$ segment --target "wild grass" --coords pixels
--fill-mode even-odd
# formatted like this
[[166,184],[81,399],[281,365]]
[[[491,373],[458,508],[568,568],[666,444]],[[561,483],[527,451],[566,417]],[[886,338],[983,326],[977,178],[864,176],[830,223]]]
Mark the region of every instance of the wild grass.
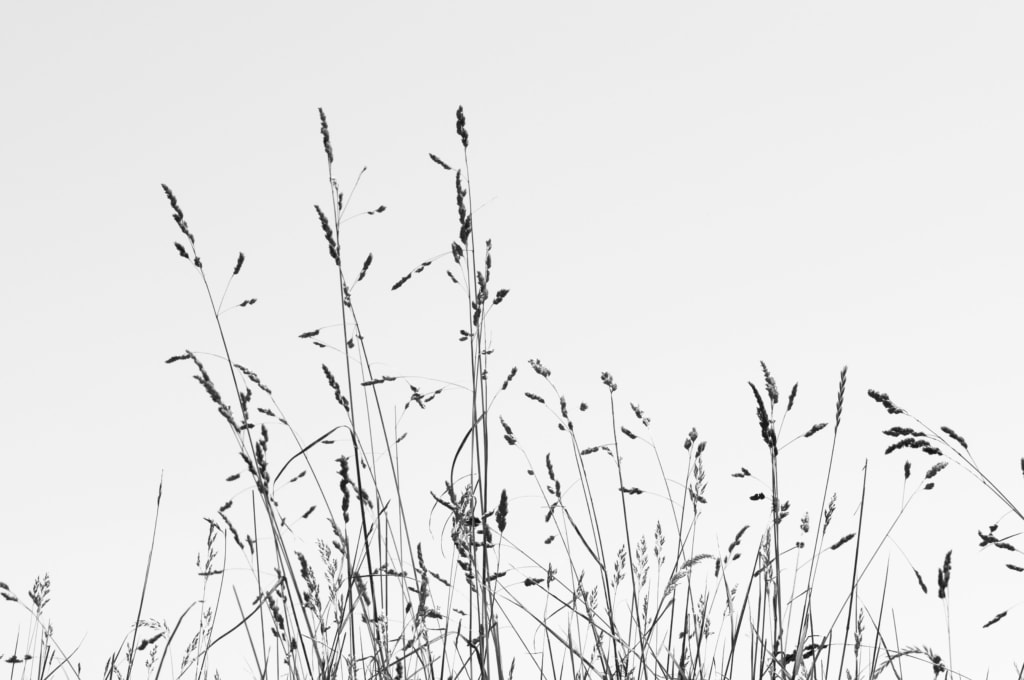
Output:
[[[296,334],[326,353],[322,364],[296,368],[323,375],[322,398],[335,404],[335,420],[312,437],[293,428],[275,391],[235,355],[225,312],[256,303],[249,297],[225,309],[229,285],[243,272],[246,257],[240,252],[219,295],[214,280],[222,267],[207,262],[177,194],[162,185],[179,235],[173,247],[197,281],[220,345],[208,352],[186,349],[166,362],[193,375],[238,452],[238,471],[224,481],[232,497],[208,512],[203,558],[197,565],[200,596],[167,621],[144,616],[154,542],[130,633],[113,649],[99,678],[193,678],[237,677],[244,666],[253,677],[308,679],[586,678],[635,679],[966,677],[953,666],[948,607],[945,640],[917,640],[914,631],[899,631],[888,607],[889,566],[876,601],[863,600],[862,584],[909,506],[951,466],[961,469],[1021,521],[1024,514],[973,458],[965,438],[949,427],[931,428],[880,391],[867,391],[894,421],[883,433],[893,441],[879,456],[908,453],[903,480],[911,487],[883,533],[864,534],[870,459],[863,463],[855,526],[837,527],[833,472],[847,394],[848,370],[839,372],[832,420],[796,430],[786,422],[798,408],[798,384],[783,392],[765,362],[749,385],[754,418],[746,420],[764,445],[760,457],[732,474],[734,485],[765,477],[765,490],[748,495],[750,506],[771,508],[722,539],[700,532],[712,510],[705,461],[708,444],[694,427],[672,445],[670,466],[652,436],[650,419],[638,404],[623,401],[615,377],[601,372],[595,404],[570,401],[541,359],[495,369],[489,321],[511,293],[493,281],[492,245],[475,222],[467,122],[461,106],[456,113],[457,161],[428,154],[453,189],[457,221],[434,255],[414,265],[389,288],[418,284],[427,268],[441,269],[460,292],[449,299],[465,318],[456,338],[465,346],[464,390],[376,372],[360,321],[361,283],[372,270],[374,255],[348,252],[344,224],[384,213],[385,206],[358,209],[355,188],[340,190],[327,116],[320,110],[320,133],[326,160],[325,202],[310,211],[310,228],[322,232],[324,252],[315,264],[332,270],[337,303],[329,324]],[[28,632],[5,658],[13,678],[98,677],[77,663],[76,650],[62,648],[46,614],[51,584],[47,575],[22,592],[0,582],[0,596],[28,619]],[[455,401],[462,416],[450,423],[457,446],[438,459],[434,479],[404,478],[400,430],[386,413],[434,410],[441,400]],[[786,500],[793,479],[779,463],[781,451],[810,437],[830,455],[815,506],[801,513]],[[944,602],[957,584],[951,550],[930,578],[912,566],[917,588]],[[550,442],[518,437],[507,405],[517,400],[553,431]],[[304,552],[293,526],[312,518],[325,527],[313,555]],[[416,508],[426,499],[443,516],[444,539],[435,543]],[[994,524],[980,534],[982,548],[1017,552],[1007,533]],[[152,541],[158,540],[162,484],[155,501]],[[280,492],[301,486],[304,502],[297,507]],[[641,475],[635,450],[643,450],[654,475]],[[326,448],[336,468],[329,473],[317,462]],[[1000,625],[1010,612],[1000,611],[984,626]],[[512,486],[512,470],[533,488]],[[650,525],[651,506],[663,513]]]

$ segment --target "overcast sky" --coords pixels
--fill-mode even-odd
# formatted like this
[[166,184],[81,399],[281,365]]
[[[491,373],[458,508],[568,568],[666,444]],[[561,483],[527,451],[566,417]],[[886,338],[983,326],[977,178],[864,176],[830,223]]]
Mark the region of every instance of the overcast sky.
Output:
[[[22,594],[44,570],[55,580],[51,614],[67,647],[86,637],[82,659],[94,669],[134,620],[159,478],[164,473],[164,504],[147,616],[172,619],[198,594],[192,564],[205,539],[204,521],[231,492],[222,481],[238,467],[230,438],[187,369],[162,362],[185,349],[216,350],[217,340],[200,285],[171,245],[178,236],[159,184],[175,188],[213,277],[222,283],[240,249],[249,260],[230,295],[260,301],[227,317],[241,358],[271,384],[305,438],[314,439],[337,419],[319,371],[322,355],[294,336],[335,320],[336,293],[312,205],[328,200],[316,107],[328,112],[343,188],[366,166],[356,203],[388,212],[350,225],[350,267],[372,250],[376,263],[360,290],[367,334],[383,373],[465,380],[457,301],[437,267],[412,288],[390,293],[390,285],[420,261],[444,252],[457,231],[451,178],[430,162],[428,152],[456,161],[455,107],[467,110],[477,227],[494,240],[497,285],[512,291],[493,321],[496,372],[540,356],[572,400],[599,400],[601,371],[612,371],[626,400],[643,405],[663,454],[677,453],[691,426],[709,440],[709,471],[732,537],[749,492],[726,473],[764,463],[749,388],[764,359],[784,387],[800,380],[795,430],[833,417],[839,370],[849,364],[849,389],[840,440],[840,517],[853,522],[861,467],[869,458],[869,503],[883,525],[898,506],[902,461],[883,458],[885,413],[864,395],[869,386],[883,390],[934,426],[951,425],[966,436],[981,466],[1020,499],[1022,383],[1021,261],[1024,208],[1024,8],[1014,2],[930,2],[806,3],[364,3],[7,3],[0,11],[0,225],[0,316],[3,364],[0,398],[0,578]],[[935,493],[922,499],[897,532],[906,555],[928,575],[954,547],[954,659],[975,676],[1006,676],[1024,625],[1024,609],[982,634],[981,622],[1024,599],[1003,558],[978,550],[976,532],[1003,512],[962,471],[950,469]],[[939,600],[921,597],[898,550],[890,577],[907,611],[900,642],[945,647]],[[409,434],[424,488],[438,490],[447,447]],[[789,471],[791,483],[819,489],[829,449],[823,435]],[[0,652],[10,653],[23,616],[0,607]]]

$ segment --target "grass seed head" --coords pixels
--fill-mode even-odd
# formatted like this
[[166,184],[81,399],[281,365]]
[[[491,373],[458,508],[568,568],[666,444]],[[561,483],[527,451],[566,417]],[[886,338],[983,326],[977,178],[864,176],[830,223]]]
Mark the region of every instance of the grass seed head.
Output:
[[456,116],[457,118],[456,131],[459,136],[464,149],[468,149],[468,133],[466,129],[466,119],[463,107],[460,105],[457,110]]
[[787,414],[791,410],[794,404],[795,399],[797,395],[798,387],[798,383],[794,383],[788,398],[786,410]]
[[539,359],[530,359],[528,362],[529,364],[537,374],[544,378],[549,378],[551,374],[551,371],[545,367]]
[[826,427],[827,427],[827,423],[818,423],[811,427],[803,436],[804,438],[808,438],[812,436]]
[[941,431],[945,433],[962,446],[966,451],[968,447],[966,440],[951,428],[945,426],[941,426]]
[[897,415],[905,413],[904,410],[896,406],[890,397],[885,393],[881,393],[872,389],[868,389],[868,396],[875,401],[881,404],[887,411],[890,415]]
[[331,144],[329,130],[326,116],[323,108],[318,108],[321,125],[321,132],[323,145],[325,153],[328,159],[329,164],[333,164],[334,160],[333,150]]
[[432,153],[428,154],[428,155],[431,160],[438,165],[447,171],[451,171],[452,167],[446,163],[436,155]]
[[840,423],[843,407],[845,391],[847,379],[847,373],[848,367],[844,366],[841,372],[836,407],[836,411],[835,430],[837,431]]
[[188,239],[190,243],[194,246],[195,240],[184,218],[184,214],[179,205],[176,197],[167,184],[161,184],[162,188],[174,212],[173,217],[180,230]]
[[943,600],[946,596],[950,581],[951,569],[951,555],[952,551],[951,550],[946,553],[942,567],[938,571],[938,597]]
[[508,508],[508,497],[506,489],[502,489],[498,507],[496,514],[496,522],[500,531],[504,532],[507,526]]
[[330,256],[337,266],[340,266],[340,256],[335,236],[326,216],[319,206],[314,206],[323,232],[328,243]]
[[764,378],[766,391],[773,406],[779,403],[779,394],[776,382],[775,381],[764,361],[760,362]]

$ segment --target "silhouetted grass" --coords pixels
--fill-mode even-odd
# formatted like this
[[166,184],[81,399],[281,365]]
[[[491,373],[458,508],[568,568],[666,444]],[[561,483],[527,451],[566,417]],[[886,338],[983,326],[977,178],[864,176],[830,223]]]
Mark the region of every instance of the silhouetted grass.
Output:
[[[750,395],[764,453],[756,468],[734,472],[735,485],[771,475],[763,490],[748,496],[751,506],[770,504],[767,527],[751,522],[729,533],[727,549],[697,531],[711,510],[704,461],[708,445],[695,428],[679,438],[682,477],[668,475],[643,408],[631,402],[626,409],[613,376],[602,372],[603,398],[597,407],[570,401],[541,360],[531,359],[526,377],[515,366],[502,369],[503,381],[494,388],[488,320],[510,292],[492,283],[492,242],[480,236],[474,217],[467,122],[461,106],[455,118],[461,157],[456,163],[428,154],[454,187],[457,218],[450,242],[438,236],[442,255],[425,258],[390,286],[396,292],[436,263],[459,288],[465,322],[458,334],[467,358],[463,421],[450,423],[459,445],[437,464],[434,479],[403,479],[398,451],[402,436],[384,415],[394,408],[429,410],[448,388],[425,389],[415,380],[376,373],[360,324],[354,286],[370,272],[374,255],[347,252],[342,227],[350,218],[380,215],[385,206],[353,213],[353,194],[339,191],[327,116],[319,111],[330,201],[313,209],[326,251],[316,264],[333,270],[338,301],[332,324],[296,335],[330,353],[320,366],[295,367],[324,375],[323,399],[334,401],[336,420],[311,439],[291,426],[275,394],[255,371],[234,360],[230,335],[222,321],[227,288],[218,296],[179,197],[162,185],[181,237],[173,246],[199,281],[221,344],[213,354],[186,349],[166,362],[191,371],[239,451],[239,471],[226,478],[234,495],[209,514],[204,559],[197,566],[203,594],[176,617],[174,627],[143,616],[149,568],[133,626],[111,655],[101,677],[207,677],[218,664],[237,667],[237,658],[216,658],[224,640],[236,640],[259,678],[616,678],[789,678],[904,677],[904,660],[937,676],[952,677],[951,639],[900,646],[915,633],[886,626],[889,567],[878,602],[861,600],[859,585],[908,507],[951,464],[963,469],[1022,520],[1024,516],[973,459],[965,438],[947,426],[935,431],[878,391],[867,392],[895,421],[883,434],[895,440],[880,456],[900,451],[927,459],[916,479],[909,458],[904,467],[905,482],[916,483],[883,535],[863,535],[869,464],[863,466],[856,527],[836,528],[833,466],[847,392],[847,368],[839,374],[834,420],[791,432],[784,426],[797,405],[797,384],[785,394],[764,362]],[[33,622],[6,659],[14,678],[96,677],[77,667],[75,651],[61,648],[45,614],[51,584],[44,576],[22,597],[0,582],[0,595]],[[801,439],[826,437],[832,432],[817,513],[794,517],[778,461],[781,451]],[[520,397],[557,428],[545,456],[522,442],[500,406]],[[409,515],[410,499],[428,497],[445,516],[445,546],[431,546],[420,517]],[[951,550],[937,569],[937,590],[930,592],[920,570],[902,584],[943,600],[955,583]],[[314,555],[301,553],[290,526],[313,517],[327,526]],[[531,507],[505,480],[510,455],[521,461],[540,507]],[[840,607],[822,600],[822,569],[833,569],[846,584]],[[659,474],[647,479],[623,448],[625,443],[647,449]],[[309,453],[330,446],[336,472],[329,478],[310,461]],[[307,501],[297,508],[281,500],[278,491],[291,484],[305,485]],[[982,546],[1018,551],[993,525],[981,534]],[[652,526],[634,503],[661,502],[666,513]],[[229,285],[247,261],[240,252],[228,278]],[[997,612],[983,626],[999,625],[1009,612]]]

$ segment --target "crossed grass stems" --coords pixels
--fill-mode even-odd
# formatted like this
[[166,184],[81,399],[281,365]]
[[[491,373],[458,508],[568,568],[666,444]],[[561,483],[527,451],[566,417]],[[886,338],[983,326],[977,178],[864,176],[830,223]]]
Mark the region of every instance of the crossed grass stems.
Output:
[[[918,492],[933,489],[937,475],[952,462],[978,481],[1021,520],[1024,515],[976,463],[964,438],[946,426],[935,432],[878,391],[867,393],[889,413],[915,426],[896,425],[883,432],[894,440],[884,454],[903,450],[936,457],[879,540],[869,543],[862,534],[868,472],[865,459],[856,531],[827,535],[837,506],[831,481],[847,383],[847,368],[840,373],[829,459],[816,521],[806,512],[793,532],[790,503],[783,500],[777,457],[787,446],[830,428],[822,422],[785,441],[783,428],[798,395],[795,383],[784,402],[772,373],[761,363],[762,388],[749,383],[770,472],[770,495],[754,493],[750,501],[771,503],[767,524],[746,567],[739,561],[750,524],[739,529],[725,551],[698,552],[697,529],[706,507],[705,443],[694,428],[685,439],[686,474],[681,483],[667,475],[643,410],[632,402],[624,417],[613,376],[603,373],[609,426],[600,445],[582,445],[573,419],[591,408],[585,402],[571,407],[540,360],[528,361],[545,394],[526,390],[525,397],[545,408],[563,437],[566,461],[547,455],[540,473],[504,416],[493,413],[499,395],[508,391],[519,371],[513,366],[497,390],[490,389],[488,316],[510,291],[491,289],[491,241],[479,248],[474,221],[466,120],[460,106],[455,122],[462,162],[457,169],[432,153],[429,158],[454,179],[459,230],[449,249],[417,266],[391,286],[395,291],[439,260],[455,265],[445,273],[463,292],[467,326],[458,333],[467,348],[470,405],[448,477],[431,498],[447,515],[447,577],[431,567],[409,524],[397,450],[404,436],[387,422],[380,387],[400,379],[374,373],[353,297],[374,261],[368,254],[353,281],[343,265],[343,223],[380,214],[386,207],[348,214],[362,172],[346,195],[339,189],[326,115],[319,112],[331,200],[329,209],[314,208],[337,279],[339,322],[299,335],[338,358],[320,367],[343,421],[306,444],[258,373],[234,361],[223,317],[228,310],[257,303],[253,297],[225,309],[228,289],[246,261],[240,252],[221,296],[215,296],[192,231],[172,189],[162,185],[182,238],[173,245],[199,277],[220,337],[221,352],[208,355],[187,351],[166,361],[187,364],[230,430],[244,469],[226,481],[250,480],[247,509],[241,491],[209,517],[204,559],[197,561],[203,592],[171,625],[143,616],[163,488],[158,491],[153,533],[136,620],[104,668],[104,680],[138,675],[206,678],[212,668],[210,652],[230,638],[249,651],[252,675],[262,678],[470,678],[510,680],[514,677],[635,679],[756,678],[904,677],[904,660],[939,677],[966,677],[952,669],[948,597],[952,552],[938,569],[938,592],[946,617],[945,659],[930,646],[900,646],[894,624],[891,638],[882,632],[889,570],[874,614],[858,597],[861,581]],[[5,660],[24,677],[82,676],[73,649],[66,653],[43,618],[50,591],[49,576],[37,579],[25,602],[0,582],[0,595],[30,614],[30,633]],[[508,490],[494,484],[491,458],[496,418],[504,445],[522,454],[543,506],[544,543],[560,545],[561,564],[542,563],[509,525],[530,512],[522,505],[512,512]],[[319,569],[292,545],[290,521],[276,494],[303,479],[319,502],[299,513],[302,520],[323,512],[331,532],[317,543]],[[836,551],[849,555],[849,588],[832,618],[814,598],[823,554]],[[650,489],[627,485],[622,452],[624,439],[649,447],[661,478]],[[635,497],[645,495],[669,502],[671,523],[637,539]],[[227,554],[237,549],[255,583],[256,597],[245,604],[235,583],[227,594]],[[318,476],[309,454],[326,445],[341,450],[335,483]],[[401,410],[426,409],[451,387],[426,391],[405,378],[411,393]],[[596,500],[609,493],[593,468],[601,458],[611,458],[617,503],[603,506]],[[269,424],[286,432],[295,446],[290,455],[271,463]],[[981,535],[982,545],[1018,552],[993,524]],[[177,659],[171,653],[190,613],[198,628]],[[571,464],[580,503],[566,503],[561,476]],[[231,385],[226,399],[205,365],[212,357]],[[624,543],[611,554],[611,512],[618,514]],[[928,593],[923,575],[911,566],[920,589]],[[996,625],[1010,612],[1003,610],[984,625]],[[913,476],[909,459],[904,466],[905,483]],[[743,467],[734,478],[755,476]]]

